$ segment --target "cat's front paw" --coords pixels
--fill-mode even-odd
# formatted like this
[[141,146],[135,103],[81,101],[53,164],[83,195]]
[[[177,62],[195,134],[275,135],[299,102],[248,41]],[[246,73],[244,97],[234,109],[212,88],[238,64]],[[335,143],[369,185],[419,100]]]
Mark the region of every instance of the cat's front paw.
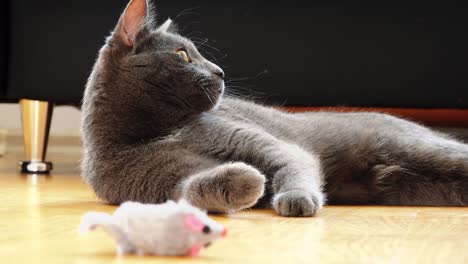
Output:
[[263,195],[264,191],[265,181],[266,181],[265,176],[256,169],[249,165],[240,162],[238,163],[233,163],[225,166],[220,172],[217,179],[220,180],[219,188],[222,192],[226,205],[229,209],[229,211],[233,212],[248,208],[256,204],[259,198]]
[[223,164],[211,170],[191,178],[186,182],[184,192],[184,198],[195,206],[205,209],[211,212],[224,213],[235,212],[255,205],[264,192],[266,177],[253,167],[238,161],[237,163]]
[[273,204],[274,208],[279,215],[293,217],[299,217],[297,216],[307,217],[314,216],[318,210],[322,208],[324,201],[323,194],[319,193],[315,194],[311,194],[305,191],[301,190],[292,190],[276,194],[273,200]]

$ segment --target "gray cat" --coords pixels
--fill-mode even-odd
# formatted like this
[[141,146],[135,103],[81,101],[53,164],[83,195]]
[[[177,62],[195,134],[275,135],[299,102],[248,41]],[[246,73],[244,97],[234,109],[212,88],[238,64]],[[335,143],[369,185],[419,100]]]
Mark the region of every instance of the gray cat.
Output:
[[397,205],[468,206],[468,146],[447,136],[411,122],[387,115],[375,113],[288,113],[242,100],[224,97],[224,74],[221,68],[202,57],[191,41],[179,35],[173,23],[169,20],[156,27],[152,3],[142,0],[133,0],[128,4],[115,29],[100,52],[87,86],[84,98],[82,128],[85,153],[82,165],[82,175],[100,198],[108,202],[117,204],[128,200],[157,203],[172,199],[184,198],[196,206],[215,212],[232,212],[255,206],[272,206],[278,214],[285,216],[313,216],[325,203],[325,193],[329,204],[374,204]]

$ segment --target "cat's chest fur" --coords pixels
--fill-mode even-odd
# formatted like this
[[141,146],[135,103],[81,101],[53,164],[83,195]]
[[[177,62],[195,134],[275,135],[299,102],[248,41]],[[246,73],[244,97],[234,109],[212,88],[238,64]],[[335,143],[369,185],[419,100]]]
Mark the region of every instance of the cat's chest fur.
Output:
[[217,144],[211,147],[219,147],[219,141],[227,140],[235,132],[241,130],[252,130],[252,137],[261,137],[263,134],[281,138],[281,140],[289,140],[295,133],[299,127],[295,127],[293,118],[287,114],[273,109],[238,99],[225,99],[218,107],[202,114],[195,119],[189,122],[180,128],[175,130],[169,135],[164,138],[165,141],[183,141],[185,146],[189,146],[195,143],[207,146],[211,143]]

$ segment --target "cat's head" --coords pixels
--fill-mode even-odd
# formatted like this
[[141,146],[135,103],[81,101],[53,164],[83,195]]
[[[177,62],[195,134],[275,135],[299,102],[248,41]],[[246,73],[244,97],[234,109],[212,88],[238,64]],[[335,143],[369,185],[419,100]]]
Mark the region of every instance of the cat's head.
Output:
[[190,40],[178,34],[176,26],[170,19],[160,25],[156,25],[155,9],[151,0],[131,0],[122,14],[112,35],[107,39],[106,44],[100,53],[99,67],[94,71],[101,71],[100,75],[94,77],[96,83],[106,83],[107,94],[133,104],[137,104],[150,111],[180,111],[188,113],[199,113],[212,109],[219,102],[224,90],[224,73],[221,68],[204,58]]

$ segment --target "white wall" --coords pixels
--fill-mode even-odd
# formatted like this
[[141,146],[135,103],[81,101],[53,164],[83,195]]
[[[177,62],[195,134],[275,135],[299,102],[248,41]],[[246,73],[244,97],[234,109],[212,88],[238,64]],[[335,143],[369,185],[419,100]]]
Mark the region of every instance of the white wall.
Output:
[[[80,114],[79,110],[73,107],[66,106],[54,107],[51,129],[50,133],[54,135],[79,135]],[[21,133],[21,116],[19,104],[0,104],[0,130],[4,129],[8,130],[8,133]]]

